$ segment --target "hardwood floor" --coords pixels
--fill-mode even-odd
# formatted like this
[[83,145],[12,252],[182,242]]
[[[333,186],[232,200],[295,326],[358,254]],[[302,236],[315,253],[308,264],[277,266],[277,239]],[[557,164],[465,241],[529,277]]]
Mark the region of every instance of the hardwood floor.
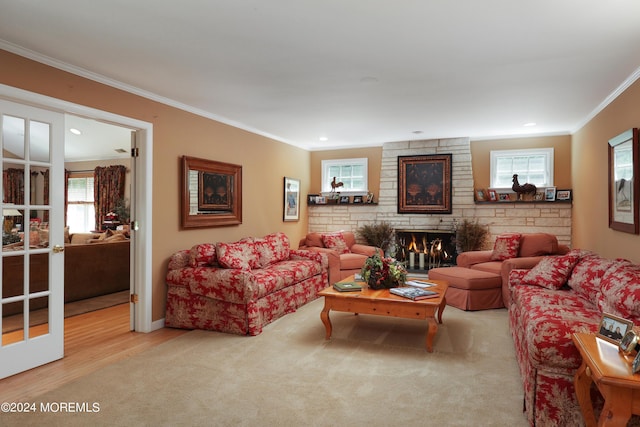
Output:
[[34,369],[0,380],[0,402],[25,402],[75,379],[84,376],[110,364],[139,353],[188,332],[189,331],[165,328],[148,333],[133,332],[129,330],[129,304],[123,304],[105,309],[71,317],[65,319],[65,358]]

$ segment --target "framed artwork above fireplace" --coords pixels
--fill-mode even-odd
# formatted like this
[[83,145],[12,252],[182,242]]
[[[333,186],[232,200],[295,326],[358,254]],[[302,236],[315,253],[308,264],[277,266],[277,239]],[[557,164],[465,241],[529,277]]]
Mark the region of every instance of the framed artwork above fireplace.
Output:
[[451,214],[452,210],[451,202],[452,198],[451,180],[452,174],[452,154],[438,154],[435,155],[398,156],[398,214]]

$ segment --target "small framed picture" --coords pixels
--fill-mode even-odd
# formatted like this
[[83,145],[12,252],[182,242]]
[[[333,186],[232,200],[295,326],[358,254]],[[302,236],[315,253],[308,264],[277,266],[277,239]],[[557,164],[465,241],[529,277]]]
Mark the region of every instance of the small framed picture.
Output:
[[363,196],[354,196],[353,201],[354,204],[362,204],[363,202]]
[[350,197],[348,196],[341,196],[339,200],[339,203],[342,204],[346,204],[350,203]]
[[327,204],[327,200],[325,196],[316,196],[316,204]]
[[486,201],[487,199],[487,195],[484,189],[476,189],[475,192],[475,200],[478,201]]
[[557,200],[561,200],[566,201],[571,200],[571,190],[557,190],[556,197]]
[[640,353],[637,353],[635,357],[632,364],[632,370],[633,374],[640,372]]
[[499,201],[510,201],[510,195],[507,193],[499,193],[498,198],[499,196]]
[[534,201],[543,201],[545,197],[545,192],[543,191],[537,191],[534,196]]
[[547,187],[545,190],[545,201],[555,201],[556,199],[556,187]]
[[488,197],[489,201],[498,201],[498,195],[496,191],[491,189],[489,189],[488,192]]
[[614,344],[619,345],[622,339],[626,334],[626,333],[632,329],[633,323],[630,321],[610,314],[604,313],[602,316],[599,326],[597,336]]
[[366,203],[370,204],[374,202],[374,194],[372,193],[368,193],[367,198],[367,199]]
[[320,195],[316,194],[308,194],[307,199],[308,206],[309,205],[315,205],[316,203],[316,198]]

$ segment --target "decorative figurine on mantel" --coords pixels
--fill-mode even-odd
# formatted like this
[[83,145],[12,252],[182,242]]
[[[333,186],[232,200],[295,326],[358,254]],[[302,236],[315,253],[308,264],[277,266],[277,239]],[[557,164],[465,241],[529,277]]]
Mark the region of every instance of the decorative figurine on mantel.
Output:
[[527,183],[520,185],[518,181],[518,175],[514,173],[512,181],[513,181],[512,190],[517,193],[517,200],[523,200],[525,194],[530,194],[535,195],[537,190],[536,186],[533,184]]
[[335,182],[337,181],[336,177],[333,177],[333,179],[331,182],[331,188],[332,188],[331,192],[335,192],[337,188],[345,186],[343,182]]

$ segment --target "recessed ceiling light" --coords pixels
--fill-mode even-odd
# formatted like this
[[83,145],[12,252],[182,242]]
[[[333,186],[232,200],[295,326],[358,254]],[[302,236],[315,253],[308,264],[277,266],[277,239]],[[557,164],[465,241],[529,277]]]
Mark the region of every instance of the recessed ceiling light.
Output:
[[69,131],[74,134],[77,135],[81,135],[82,133],[81,131],[75,128],[70,128]]
[[534,122],[528,122],[530,123],[526,123],[522,126],[528,127],[531,127],[536,126],[536,123]]
[[360,82],[363,84],[374,84],[379,83],[379,79],[375,77],[371,76],[365,76],[360,79]]
[[424,132],[420,130],[416,130],[411,133],[416,134],[421,134]]
[[324,136],[322,136],[318,138],[320,139],[318,140],[325,142],[323,141],[328,141],[328,137]]

